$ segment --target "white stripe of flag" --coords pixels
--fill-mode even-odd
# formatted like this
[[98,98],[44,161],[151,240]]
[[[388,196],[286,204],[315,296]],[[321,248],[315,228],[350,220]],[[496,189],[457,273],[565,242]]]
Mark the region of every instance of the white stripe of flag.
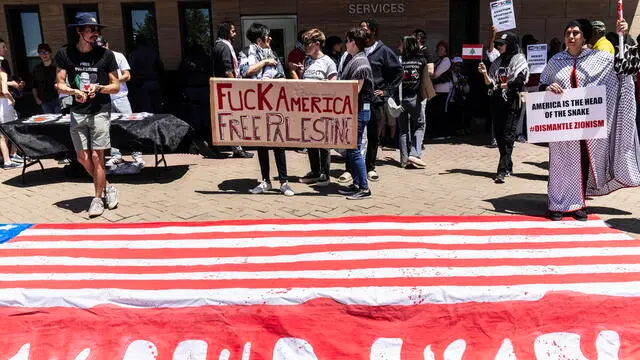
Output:
[[482,58],[483,45],[481,44],[464,44],[463,47],[462,53],[462,57],[463,59],[474,60],[481,60]]

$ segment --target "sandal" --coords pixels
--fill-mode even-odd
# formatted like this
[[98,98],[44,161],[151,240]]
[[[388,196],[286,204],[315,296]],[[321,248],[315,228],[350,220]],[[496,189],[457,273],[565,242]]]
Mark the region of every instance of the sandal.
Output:
[[367,175],[369,181],[376,182],[380,181],[379,180],[379,177],[376,171],[372,170],[373,171],[369,171]]
[[338,182],[341,183],[347,183],[352,181],[353,180],[352,176],[349,172],[345,171],[338,179]]

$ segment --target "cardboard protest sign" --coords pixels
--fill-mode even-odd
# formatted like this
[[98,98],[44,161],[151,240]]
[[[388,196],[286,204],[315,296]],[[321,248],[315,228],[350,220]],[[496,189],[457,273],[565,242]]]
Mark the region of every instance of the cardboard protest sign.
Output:
[[358,90],[356,81],[323,81],[234,79],[212,78],[211,83],[211,117],[213,140],[214,145],[245,145],[249,146],[352,149],[356,147],[357,135]]
[[532,45],[527,45],[527,61],[529,65],[531,74],[538,74],[542,73],[548,61],[547,56],[547,44],[536,44]]
[[526,105],[528,129],[528,142],[533,143],[539,143],[607,138],[606,103],[606,86],[598,86],[573,89],[565,89],[563,94],[557,95],[549,91],[534,93],[526,93]]
[[513,4],[513,0],[501,0],[501,1],[490,2],[490,8],[493,24],[498,32],[510,30],[516,28],[516,24],[515,13]]

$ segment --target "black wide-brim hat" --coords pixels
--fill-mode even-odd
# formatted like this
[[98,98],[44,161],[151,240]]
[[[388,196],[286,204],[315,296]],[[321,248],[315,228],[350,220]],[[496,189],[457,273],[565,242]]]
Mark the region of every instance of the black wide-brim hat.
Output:
[[107,26],[98,23],[96,18],[93,14],[85,12],[80,12],[75,16],[73,24],[69,24],[68,27],[72,27],[93,26],[97,26],[103,28]]

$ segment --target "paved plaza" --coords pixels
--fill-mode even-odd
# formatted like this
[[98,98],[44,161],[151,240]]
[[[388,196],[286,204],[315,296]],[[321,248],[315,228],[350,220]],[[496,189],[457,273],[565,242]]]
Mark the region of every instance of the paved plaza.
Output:
[[[152,166],[153,156],[145,156],[149,166],[139,175],[113,176],[109,179],[120,189],[120,206],[95,219],[89,219],[86,211],[93,191],[89,179],[65,177],[62,166],[51,160],[45,161],[46,175],[36,167],[28,168],[25,185],[21,183],[20,170],[0,172],[0,223],[117,222],[200,221],[225,219],[298,218],[319,218],[366,215],[488,215],[519,214],[544,216],[546,209],[546,195],[548,152],[546,147],[519,143],[514,151],[514,176],[501,186],[492,182],[498,158],[498,149],[484,146],[484,139],[463,139],[458,143],[427,143],[423,158],[428,165],[427,170],[409,170],[398,167],[398,151],[381,150],[378,157],[380,182],[371,184],[374,198],[360,201],[350,201],[337,194],[338,183],[322,188],[314,188],[297,181],[309,170],[307,155],[287,151],[289,173],[296,196],[288,198],[275,191],[266,195],[252,195],[247,191],[258,183],[259,169],[257,159],[205,159],[198,155],[176,154],[166,156],[170,168],[156,172]],[[589,208],[614,227],[633,234],[640,234],[640,190],[624,189],[611,195],[588,201]],[[335,154],[331,172],[334,183],[344,168],[343,161]],[[275,163],[271,171],[275,177]]]

